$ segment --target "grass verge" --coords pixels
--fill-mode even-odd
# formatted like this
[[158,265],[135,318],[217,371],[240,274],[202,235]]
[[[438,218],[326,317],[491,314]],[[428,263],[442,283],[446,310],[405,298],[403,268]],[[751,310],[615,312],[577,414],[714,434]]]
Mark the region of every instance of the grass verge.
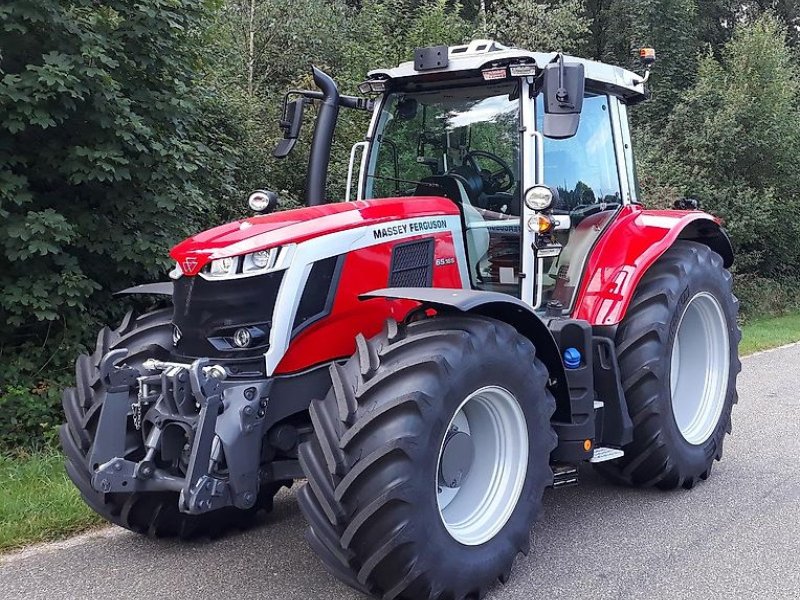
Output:
[[[93,528],[104,522],[86,506],[65,474],[63,466],[63,457],[55,451],[45,453],[37,453],[21,456],[0,456],[0,479],[3,483],[3,489],[0,495],[0,552],[20,547],[27,544],[58,539]],[[754,320],[744,325],[740,354],[744,355],[794,342],[800,341],[800,313],[780,317]]]
[[58,539],[89,529],[99,524],[103,521],[85,505],[76,489],[66,476],[63,457],[55,451],[17,456],[0,456],[0,480],[3,484],[0,494],[0,551],[7,551],[27,544]]
[[743,327],[743,337],[740,347],[740,354],[744,356],[759,351],[777,347],[794,342],[800,341],[800,313],[777,317],[758,319],[746,323]]

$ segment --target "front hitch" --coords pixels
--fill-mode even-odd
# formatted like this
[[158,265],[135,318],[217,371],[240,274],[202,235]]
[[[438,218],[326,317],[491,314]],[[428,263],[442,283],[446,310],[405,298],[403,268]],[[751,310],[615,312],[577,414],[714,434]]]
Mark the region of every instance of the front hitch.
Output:
[[[107,354],[100,366],[101,378],[107,390],[90,459],[93,468],[92,487],[101,493],[125,493],[170,491],[179,493],[179,509],[184,513],[198,514],[230,506],[246,510],[255,504],[261,482],[260,461],[269,381],[252,382],[236,385],[224,385],[225,369],[218,365],[209,365],[208,359],[199,359],[190,364],[148,360],[141,369],[152,373],[143,373],[134,368],[113,366],[127,357],[127,350],[121,349]],[[129,415],[133,418],[136,429],[147,427],[144,457],[138,461],[125,459],[125,442]],[[180,457],[189,459],[183,475],[177,475],[160,466],[165,460],[178,461]],[[130,402],[135,392],[136,402]]]

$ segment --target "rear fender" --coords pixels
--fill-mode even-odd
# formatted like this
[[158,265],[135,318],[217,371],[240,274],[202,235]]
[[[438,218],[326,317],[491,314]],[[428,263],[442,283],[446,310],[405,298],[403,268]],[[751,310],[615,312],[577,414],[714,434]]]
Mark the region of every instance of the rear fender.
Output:
[[725,268],[732,266],[734,258],[733,248],[725,231],[714,217],[701,211],[657,210],[645,210],[635,204],[623,208],[598,241],[587,260],[572,317],[599,326],[614,326],[622,321],[638,285],[644,275],[663,253],[678,240],[689,240],[705,244],[722,256]]
[[460,289],[430,288],[385,288],[360,295],[359,299],[380,298],[402,300],[413,300],[421,303],[423,308],[431,308],[439,312],[454,311],[485,316],[505,322],[512,326],[522,335],[530,339],[536,349],[536,355],[547,366],[552,384],[550,388],[559,406],[569,407],[570,400],[564,368],[558,347],[547,325],[527,304],[516,298],[502,293]]

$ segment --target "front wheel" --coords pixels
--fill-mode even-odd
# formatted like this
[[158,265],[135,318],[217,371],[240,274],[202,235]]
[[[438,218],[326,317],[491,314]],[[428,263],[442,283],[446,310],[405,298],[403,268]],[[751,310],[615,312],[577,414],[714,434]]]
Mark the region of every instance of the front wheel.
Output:
[[333,387],[325,400],[311,402],[314,437],[300,448],[301,463],[309,483],[299,491],[300,505],[310,526],[306,537],[332,573],[350,585],[385,598],[480,598],[495,580],[506,581],[516,554],[528,551],[531,526],[540,508],[544,488],[553,482],[548,458],[557,441],[549,422],[556,403],[547,389],[547,373],[530,342],[505,323],[473,316],[442,316],[401,327],[390,321],[385,332],[370,341],[358,338],[358,352],[343,366],[332,366]]
[[625,318],[618,328],[616,343],[624,391],[634,428],[634,440],[624,448],[625,454],[620,460],[597,465],[601,471],[615,480],[638,486],[653,485],[663,489],[690,488],[699,480],[709,477],[714,460],[721,460],[724,436],[731,431],[731,410],[737,399],[736,380],[740,367],[737,350],[741,335],[737,323],[738,302],[732,292],[732,276],[723,266],[721,257],[704,245],[680,240],[658,260],[641,281]]

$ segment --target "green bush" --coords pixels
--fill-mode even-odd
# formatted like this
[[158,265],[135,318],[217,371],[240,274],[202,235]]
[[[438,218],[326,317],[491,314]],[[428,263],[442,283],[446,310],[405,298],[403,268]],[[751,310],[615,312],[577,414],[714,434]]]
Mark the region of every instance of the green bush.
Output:
[[796,278],[771,279],[745,274],[737,274],[735,278],[735,292],[740,301],[740,310],[745,322],[763,317],[771,317],[800,312],[800,277]]
[[[18,0],[0,3],[0,448],[48,444],[61,417],[59,388],[71,381],[74,357],[90,346],[100,325],[117,321],[126,307],[110,294],[128,285],[161,278],[169,265],[168,248],[185,236],[242,214],[247,190],[262,187],[279,191],[284,207],[296,206],[304,194],[305,172],[314,114],[311,110],[295,153],[283,163],[270,156],[280,133],[276,124],[285,89],[311,87],[310,62],[332,73],[345,93],[353,93],[368,70],[410,59],[415,47],[490,35],[537,50],[564,49],[635,69],[636,47],[655,44],[661,58],[650,81],[654,100],[633,111],[645,204],[665,208],[682,195],[700,198],[704,208],[722,217],[737,250],[736,287],[746,319],[800,309],[800,117],[800,80],[797,67],[797,10],[785,3],[773,3],[778,16],[762,11],[757,4],[679,0],[601,2],[585,0],[521,2],[383,0],[356,2],[349,0]],[[363,137],[367,115],[342,111],[332,151],[328,199],[342,199],[351,143]]]

